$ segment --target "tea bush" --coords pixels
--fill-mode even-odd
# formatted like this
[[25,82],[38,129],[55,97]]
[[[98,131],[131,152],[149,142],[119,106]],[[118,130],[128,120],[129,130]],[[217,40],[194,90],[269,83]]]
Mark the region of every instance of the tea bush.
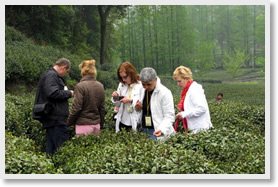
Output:
[[25,137],[15,137],[10,133],[6,131],[5,138],[5,170],[6,174],[48,174],[61,173],[61,169],[56,169],[51,159],[44,153],[39,152],[39,149],[36,147],[35,142]]
[[[236,103],[241,102],[239,103],[244,103],[250,105],[256,105],[261,106],[265,105],[265,83],[263,82],[233,82],[213,83],[209,83],[205,81],[199,82],[197,79],[197,82],[201,84],[205,92],[206,97],[209,102],[214,100],[219,92],[222,92],[224,95],[224,101],[231,101]],[[172,77],[168,76],[158,76],[161,78],[161,82],[168,88],[171,90],[173,95],[175,96],[179,96],[181,91],[181,89],[177,86],[176,81],[174,81]]]
[[33,96],[29,94],[24,94],[21,96],[16,96],[9,94],[5,94],[5,129],[10,132],[12,133],[12,135],[20,137],[21,136],[25,136],[30,139],[34,140],[36,142],[37,146],[41,147],[43,151],[45,147],[46,136],[45,138],[45,131],[42,127],[41,123],[37,121],[32,119],[32,112],[34,100],[34,96]]
[[[5,112],[6,128],[7,132],[5,137],[11,140],[6,141],[6,146],[10,146],[14,147],[14,142],[22,141],[27,145],[22,146],[26,152],[18,148],[6,150],[6,173],[27,173],[31,172],[36,173],[42,172],[49,173],[81,173],[85,174],[94,173],[173,173],[211,173],[220,174],[224,173],[231,174],[260,174],[265,172],[265,112],[264,107],[226,101],[222,102],[209,102],[211,117],[214,128],[207,131],[201,132],[193,136],[189,134],[177,133],[164,142],[157,142],[150,139],[144,133],[127,133],[125,132],[115,133],[115,121],[113,121],[113,105],[110,100],[111,94],[114,89],[108,89],[106,93],[105,107],[106,111],[104,129],[98,138],[92,135],[86,136],[82,136],[78,138],[74,137],[74,128],[71,128],[71,140],[65,143],[52,158],[52,160],[47,160],[47,165],[42,161],[42,165],[50,166],[40,170],[33,169],[34,163],[29,160],[39,160],[46,156],[42,153],[38,153],[45,148],[45,133],[40,123],[32,119],[32,110],[34,98],[34,94],[30,93],[19,96],[6,94]],[[22,163],[25,159],[28,167],[24,166],[27,170],[22,169]],[[174,94],[175,106],[179,100],[179,96]],[[21,156],[15,151],[23,152]],[[72,105],[72,98],[68,102]]]
[[212,122],[216,128],[220,129],[224,127],[230,129],[239,129],[242,131],[250,132],[251,133],[258,134],[263,136],[265,132],[265,111],[264,107],[247,105],[242,103],[226,102],[211,102],[210,104],[209,102],[210,113]]
[[242,131],[239,129],[229,129],[225,128],[219,129],[214,128],[207,131],[203,131],[193,136],[191,135],[186,135],[178,133],[166,142],[175,148],[180,149],[193,150],[200,154],[205,155],[208,159],[212,161],[219,170],[229,174],[239,174],[243,173],[247,174],[264,173],[265,158],[264,157],[265,152],[264,139],[263,137],[254,135],[254,134]]
[[72,141],[67,142],[55,155],[53,159],[55,164],[60,166],[63,170],[64,173],[69,173],[80,174],[84,173],[89,174],[166,174],[170,173],[174,174],[197,173],[215,173],[219,170],[205,156],[191,150],[181,149],[176,149],[164,143],[158,143],[152,140],[146,135],[142,133],[137,133],[137,134],[122,132],[116,134],[109,131],[102,131],[101,135],[97,137],[93,135],[86,136],[82,136],[78,138],[73,138]]
[[41,46],[34,44],[31,40],[27,39],[24,35],[10,27],[6,25],[5,34],[6,38],[5,43],[5,79],[6,83],[17,82],[31,83],[38,82],[41,74],[54,65],[56,61],[60,58],[64,57],[69,59],[72,63],[71,70],[66,78],[69,79],[79,80],[81,76],[80,75],[80,71],[78,67],[78,64],[83,61],[79,56],[71,54],[70,52],[60,50],[56,48],[49,46]]

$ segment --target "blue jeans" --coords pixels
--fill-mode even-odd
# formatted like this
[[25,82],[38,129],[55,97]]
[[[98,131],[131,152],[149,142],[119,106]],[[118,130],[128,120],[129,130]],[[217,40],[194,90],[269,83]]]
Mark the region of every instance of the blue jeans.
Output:
[[46,149],[46,153],[53,155],[55,152],[65,141],[69,140],[69,134],[68,127],[65,125],[57,125],[59,126],[55,126],[47,128],[46,129],[47,136]]
[[156,141],[157,137],[153,135],[153,133],[155,130],[154,129],[142,128],[142,132],[147,133],[145,134],[149,134],[151,139],[155,139]]

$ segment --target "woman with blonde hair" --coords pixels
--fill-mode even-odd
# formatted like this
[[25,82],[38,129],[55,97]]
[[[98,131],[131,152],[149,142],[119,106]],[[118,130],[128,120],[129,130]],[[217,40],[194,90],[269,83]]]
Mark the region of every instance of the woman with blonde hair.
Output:
[[[176,115],[176,120],[182,120],[184,125],[185,131],[190,130],[194,134],[202,130],[208,129],[212,127],[210,116],[209,109],[202,85],[198,84],[197,82],[193,81],[192,74],[191,70],[188,67],[180,66],[174,71],[173,76],[174,80],[176,80],[178,86],[182,88],[181,96],[181,100],[178,104],[178,109],[182,111]],[[178,121],[176,121],[175,129],[177,132]]]
[[116,132],[118,132],[125,128],[126,131],[130,131],[132,129],[137,132],[137,128],[139,117],[141,113],[135,110],[135,106],[137,101],[140,100],[140,90],[143,89],[141,84],[139,75],[137,74],[136,70],[133,65],[129,62],[123,62],[118,69],[117,74],[119,82],[120,82],[116,91],[113,92],[111,100],[114,105],[119,108],[117,115],[115,116],[116,120]]
[[104,88],[102,84],[96,80],[97,72],[95,66],[95,60],[86,60],[82,62],[79,66],[81,70],[82,79],[80,81],[75,87],[74,92],[74,98],[71,112],[68,119],[68,126],[75,125],[75,130],[77,135],[87,135],[93,133],[98,136],[101,128],[103,128],[105,112],[105,99]]

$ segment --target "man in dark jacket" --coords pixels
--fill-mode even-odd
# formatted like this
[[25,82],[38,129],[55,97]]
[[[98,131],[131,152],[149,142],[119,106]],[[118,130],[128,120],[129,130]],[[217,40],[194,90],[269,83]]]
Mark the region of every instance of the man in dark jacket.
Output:
[[69,70],[70,70],[71,64],[69,60],[65,58],[60,58],[53,67],[48,70],[42,75],[39,83],[39,87],[36,94],[35,104],[48,103],[49,109],[47,115],[40,120],[46,130],[47,136],[46,149],[46,153],[53,154],[55,153],[56,149],[60,147],[63,143],[69,139],[69,134],[67,124],[67,120],[69,113],[68,99],[73,97],[74,91],[68,90],[62,77],[66,75]]

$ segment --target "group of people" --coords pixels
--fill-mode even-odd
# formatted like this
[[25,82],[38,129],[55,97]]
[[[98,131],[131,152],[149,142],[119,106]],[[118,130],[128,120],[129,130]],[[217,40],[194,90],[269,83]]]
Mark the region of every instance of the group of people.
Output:
[[[125,62],[120,65],[117,71],[119,83],[117,90],[112,93],[111,97],[111,101],[118,109],[115,119],[115,128],[116,132],[123,131],[141,131],[150,135],[151,139],[162,139],[171,135],[177,131],[178,122],[182,121],[185,131],[189,130],[194,134],[202,130],[206,130],[212,127],[209,110],[205,95],[202,86],[193,80],[191,69],[180,65],[173,73],[173,77],[177,84],[182,90],[181,95],[181,99],[178,105],[179,112],[175,115],[173,96],[170,90],[162,84],[155,70],[150,67],[143,68],[139,75],[131,62]],[[67,88],[63,78],[70,69],[72,63],[67,59],[61,57],[54,66],[44,73],[40,80],[35,102],[35,104],[49,102],[52,107],[48,115],[44,118],[40,120],[46,130],[47,136],[46,152],[50,154],[55,153],[56,149],[69,139],[68,126],[75,126],[75,131],[77,136],[93,133],[98,136],[104,124],[105,108],[105,97],[104,88],[102,84],[96,80],[97,74],[95,64],[95,60],[88,60],[84,61],[79,65],[82,77],[79,83],[75,86],[74,91]],[[69,113],[68,99],[74,97],[71,112]],[[173,127],[173,125],[176,119],[176,123]]]

